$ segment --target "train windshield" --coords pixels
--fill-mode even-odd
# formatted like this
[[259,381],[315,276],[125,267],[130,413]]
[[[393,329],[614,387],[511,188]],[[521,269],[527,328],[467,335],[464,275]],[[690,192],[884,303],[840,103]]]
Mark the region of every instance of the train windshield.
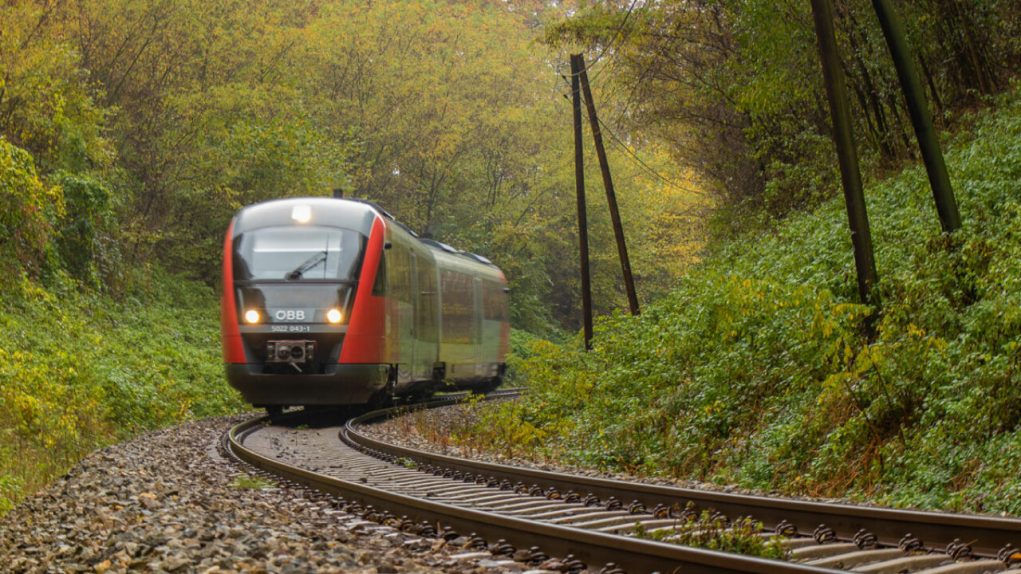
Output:
[[324,226],[281,226],[256,229],[245,233],[235,240],[234,267],[235,279],[256,281],[277,280],[295,281],[312,280],[343,281],[354,280],[360,264],[366,238],[356,231]]

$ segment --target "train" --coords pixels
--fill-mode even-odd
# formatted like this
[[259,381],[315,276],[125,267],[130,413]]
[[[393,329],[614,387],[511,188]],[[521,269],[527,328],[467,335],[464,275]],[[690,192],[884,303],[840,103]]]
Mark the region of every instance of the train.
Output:
[[252,204],[239,210],[228,225],[223,247],[221,318],[223,353],[228,382],[252,405],[277,415],[288,407],[380,405],[402,399],[419,400],[441,390],[487,392],[502,384],[509,344],[508,283],[502,271],[487,258],[421,237],[376,204],[362,200],[338,198],[287,198]]

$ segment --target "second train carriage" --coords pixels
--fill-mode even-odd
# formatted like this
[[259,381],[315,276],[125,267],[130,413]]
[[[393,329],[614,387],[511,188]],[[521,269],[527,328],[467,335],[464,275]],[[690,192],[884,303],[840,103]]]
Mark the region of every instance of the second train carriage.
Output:
[[380,208],[366,202],[338,199],[304,198],[269,201],[244,208],[233,218],[224,243],[222,318],[223,347],[228,379],[252,405],[273,408],[286,406],[364,404],[397,395],[427,394],[438,389],[490,389],[499,384],[504,373],[508,343],[507,282],[502,272],[485,258],[417,237]]

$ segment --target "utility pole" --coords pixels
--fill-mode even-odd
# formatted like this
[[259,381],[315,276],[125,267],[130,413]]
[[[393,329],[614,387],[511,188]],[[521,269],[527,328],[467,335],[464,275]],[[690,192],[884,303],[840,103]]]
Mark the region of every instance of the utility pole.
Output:
[[634,282],[613,183],[603,142],[601,131],[587,74],[585,63],[582,54],[571,55],[572,61],[577,58],[577,66],[580,72],[579,76],[587,109],[608,203],[624,280],[631,315],[639,315],[639,305]]
[[945,233],[951,233],[960,228],[962,224],[957,204],[923,89],[913,63],[901,21],[889,0],[872,0],[873,7],[878,17],[894,62],[900,83],[905,96],[911,120],[918,142],[927,173],[942,228]]
[[582,130],[581,99],[579,85],[579,63],[580,55],[572,55],[570,60],[571,66],[571,77],[574,133],[577,206],[578,219],[583,312],[584,342],[586,350],[590,350],[593,331],[592,308],[587,228],[587,219],[585,199]]
[[878,280],[858,158],[854,143],[846,87],[842,73],[835,37],[833,8],[830,0],[811,0],[822,67],[833,123],[833,136],[837,151],[854,252],[860,300],[864,303],[878,306],[880,302],[873,289]]

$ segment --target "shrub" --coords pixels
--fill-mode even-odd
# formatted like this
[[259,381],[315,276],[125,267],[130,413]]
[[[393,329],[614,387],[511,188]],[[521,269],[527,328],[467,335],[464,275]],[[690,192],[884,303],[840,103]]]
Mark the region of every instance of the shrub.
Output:
[[111,193],[104,183],[90,176],[60,172],[55,178],[62,191],[65,207],[63,216],[60,220],[55,240],[63,269],[79,280],[92,286],[97,286],[99,279],[97,265],[102,247],[100,236],[109,225],[113,215]]
[[45,185],[37,175],[34,161],[29,153],[9,143],[0,136],[0,205],[4,205],[0,212],[0,272],[7,274],[18,273],[24,270],[37,277],[43,266],[53,222],[63,214],[63,200],[59,189]]

